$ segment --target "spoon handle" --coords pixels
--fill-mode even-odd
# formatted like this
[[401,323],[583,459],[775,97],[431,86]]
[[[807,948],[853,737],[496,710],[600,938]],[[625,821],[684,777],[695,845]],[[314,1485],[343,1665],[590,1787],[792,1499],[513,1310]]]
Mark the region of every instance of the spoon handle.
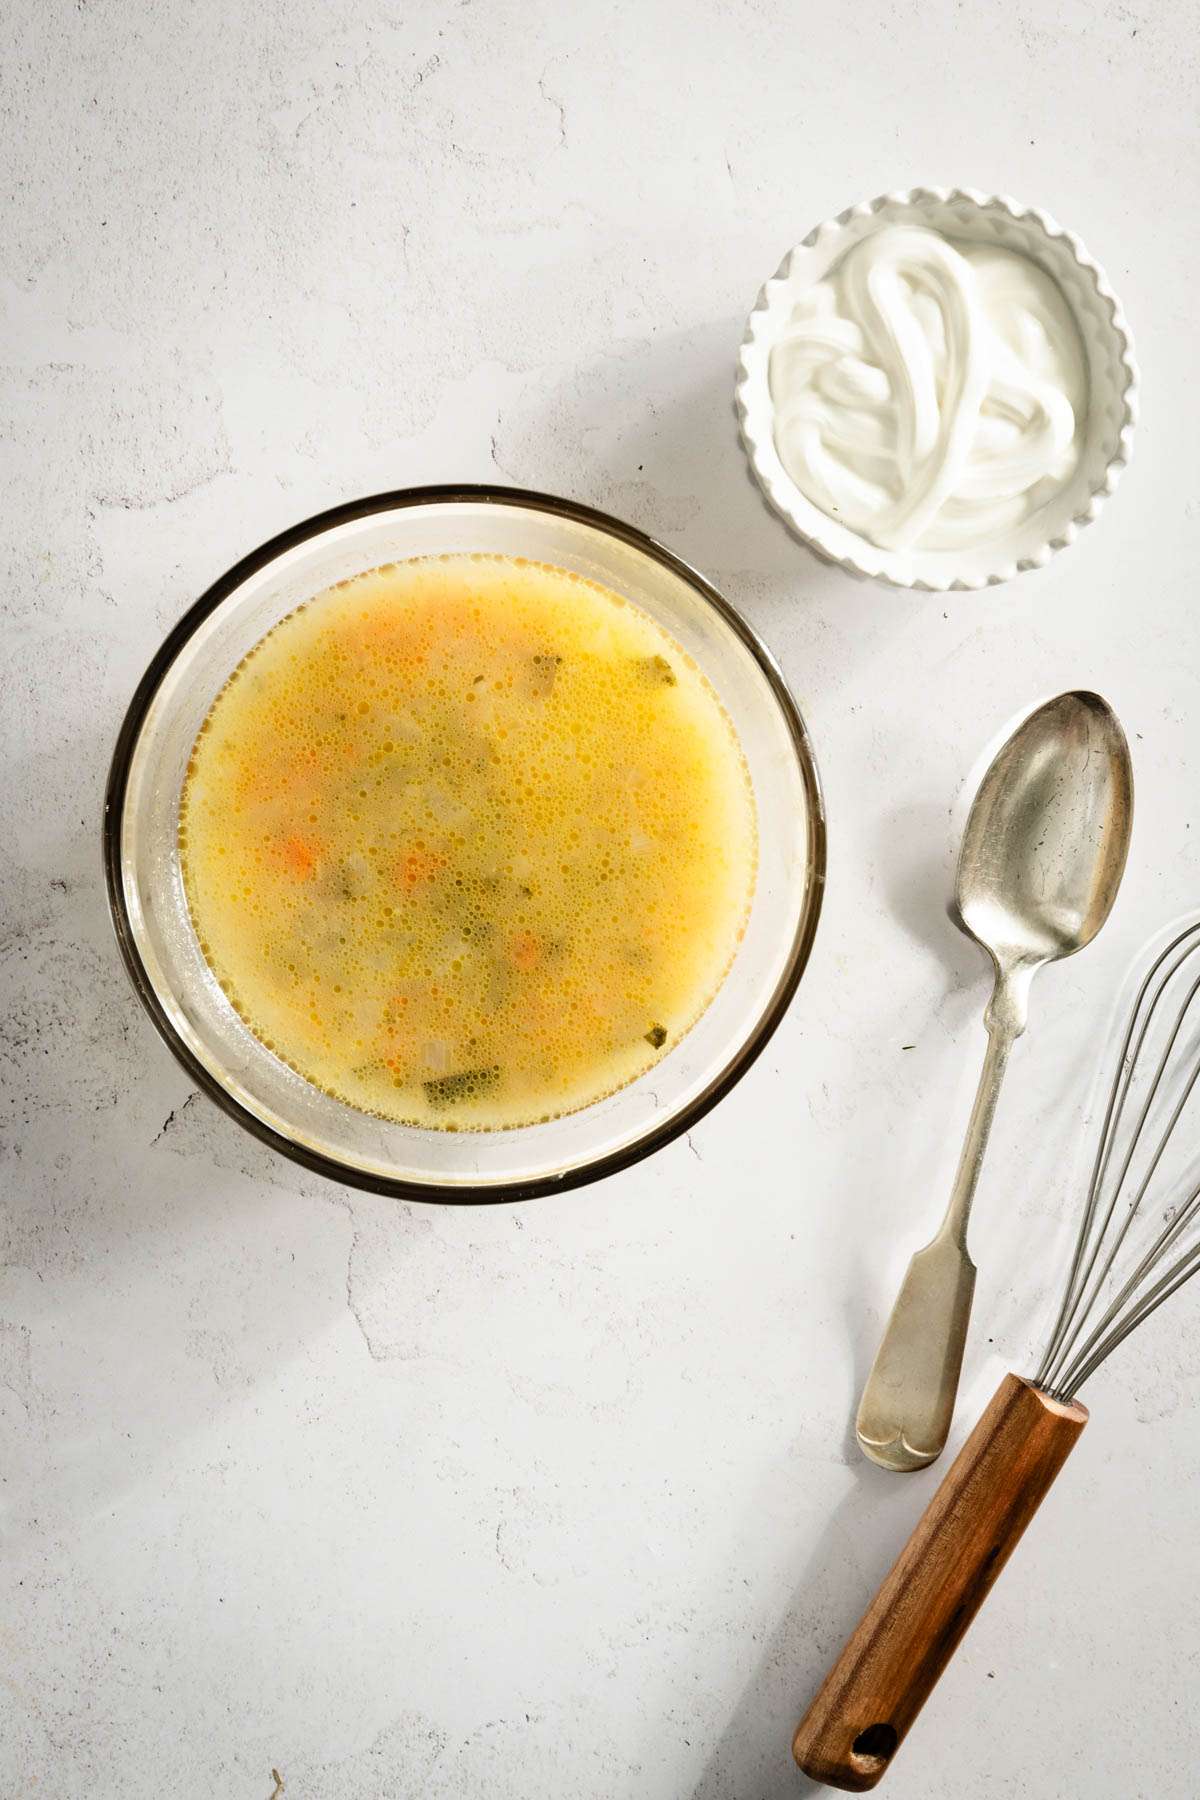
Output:
[[967,1225],[1004,1073],[1015,1036],[1008,1019],[989,1010],[988,1048],[947,1211],[934,1239],[912,1257],[866,1383],[855,1422],[858,1441],[865,1455],[887,1469],[908,1472],[926,1466],[942,1452],[951,1424],[973,1298],[976,1270],[966,1247]]

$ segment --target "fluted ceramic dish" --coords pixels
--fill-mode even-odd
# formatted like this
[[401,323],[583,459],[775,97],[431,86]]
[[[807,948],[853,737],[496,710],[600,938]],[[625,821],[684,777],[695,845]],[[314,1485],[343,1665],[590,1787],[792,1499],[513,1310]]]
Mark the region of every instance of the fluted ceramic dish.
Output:
[[[1097,517],[1129,459],[1137,408],[1138,377],[1131,335],[1119,302],[1102,270],[1077,237],[1047,214],[1005,197],[966,189],[919,188],[880,196],[819,225],[788,255],[762,290],[749,320],[739,359],[737,403],[742,439],[753,470],[771,508],[819,554],[858,576],[901,587],[935,591],[981,589],[1044,565]],[[769,380],[770,353],[788,327],[798,295],[828,274],[852,246],[885,225],[906,224],[933,228],[952,241],[1000,246],[1028,257],[1054,279],[1074,314],[1086,355],[1089,397],[1083,453],[1072,479],[1018,527],[971,548],[887,550],[837,522],[812,503],[789,477],[776,450]]]
[[[372,1191],[445,1202],[514,1199],[569,1187],[624,1167],[683,1133],[734,1085],[766,1044],[796,989],[812,943],[824,885],[825,838],[820,786],[805,726],[770,654],[731,606],[694,571],[642,533],[591,509],[521,490],[459,487],[415,489],[367,498],[312,518],[257,549],[214,584],[169,634],[137,689],[119,736],[106,797],[104,842],[110,904],[121,949],[136,991],[164,1039],[198,1086],[254,1135],[307,1167]],[[224,996],[199,947],[184,896],[177,842],[180,791],[191,747],[213,700],[238,662],[280,618],[336,581],[405,558],[463,552],[501,553],[552,563],[595,579],[644,609],[682,646],[712,683],[734,725],[749,769],[759,819],[759,862],[750,916],[732,965],[709,1007],[669,1053],[637,1080],[580,1111],[526,1127],[488,1132],[447,1132],[402,1125],[355,1109],[306,1082],[252,1035]]]

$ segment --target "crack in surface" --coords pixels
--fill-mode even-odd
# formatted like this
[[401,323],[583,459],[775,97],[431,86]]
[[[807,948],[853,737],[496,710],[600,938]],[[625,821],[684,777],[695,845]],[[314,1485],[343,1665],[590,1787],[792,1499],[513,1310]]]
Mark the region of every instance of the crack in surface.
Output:
[[99,492],[92,496],[94,506],[101,509],[142,512],[176,503],[200,491],[218,480],[221,476],[233,473],[231,462],[227,456],[221,463],[202,472],[196,476],[173,485],[163,492],[144,497],[120,492]]
[[158,1132],[151,1141],[150,1147],[154,1147],[175,1124],[184,1111],[199,1097],[199,1090],[193,1090],[177,1108],[171,1110]]
[[416,92],[424,83],[441,65],[441,55],[433,52],[414,73],[406,85],[410,93]]
[[345,1291],[347,1307],[371,1360],[381,1363],[391,1360],[376,1348],[354,1294],[354,1260],[360,1241],[360,1233],[350,1202],[335,1197],[334,1203],[345,1212],[351,1226],[351,1236],[347,1254],[345,1276]]
[[567,141],[566,119],[564,103],[546,87],[546,70],[538,79],[538,89],[542,98],[556,109],[558,114],[559,145],[565,145]]
[[376,1348],[354,1294],[353,1285],[353,1270],[355,1254],[360,1240],[360,1234],[351,1214],[352,1225],[351,1240],[347,1256],[345,1287],[347,1306],[369,1355],[374,1362],[382,1363],[395,1359]]
[[389,1351],[377,1348],[354,1292],[354,1269],[355,1259],[361,1240],[361,1233],[350,1201],[332,1195],[333,1203],[345,1213],[350,1224],[351,1236],[347,1253],[344,1283],[347,1308],[372,1361],[381,1364],[396,1361],[413,1360],[401,1350]]
[[519,477],[501,461],[498,451],[498,433],[493,431],[490,435],[490,455],[494,466],[507,480],[519,485]]

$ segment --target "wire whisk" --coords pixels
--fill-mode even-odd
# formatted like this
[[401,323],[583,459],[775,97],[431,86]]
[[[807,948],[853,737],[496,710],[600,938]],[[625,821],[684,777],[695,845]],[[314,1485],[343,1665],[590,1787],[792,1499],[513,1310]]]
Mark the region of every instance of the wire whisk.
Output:
[[1071,1266],[1059,1313],[1033,1385],[1067,1403],[1112,1351],[1200,1268],[1200,1238],[1187,1244],[1188,1229],[1200,1218],[1200,1184],[1194,1158],[1186,1152],[1182,1170],[1175,1133],[1200,1076],[1200,1016],[1190,1016],[1200,990],[1200,925],[1198,919],[1179,932],[1159,954],[1141,983],[1129,1017],[1108,1099]]
[[862,1793],[880,1781],[934,1685],[1088,1421],[1077,1391],[1115,1349],[1200,1268],[1200,1134],[1185,1117],[1200,1076],[1200,926],[1200,917],[1174,932],[1139,984],[1121,1040],[1061,1304],[1036,1377],[1006,1375],[798,1726],[792,1749],[801,1769],[828,1785]]

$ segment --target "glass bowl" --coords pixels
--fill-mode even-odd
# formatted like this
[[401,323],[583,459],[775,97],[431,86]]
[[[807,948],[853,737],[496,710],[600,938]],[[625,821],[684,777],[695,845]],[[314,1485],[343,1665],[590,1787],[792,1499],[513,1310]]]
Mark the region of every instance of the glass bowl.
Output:
[[[119,734],[106,794],[104,848],[110,905],[120,947],[136,991],[164,1039],[197,1084],[254,1136],[311,1169],[370,1191],[440,1202],[480,1202],[528,1197],[569,1187],[621,1169],[685,1132],[729,1090],[763,1049],[796,989],[813,941],[824,883],[825,831],[819,780],[806,728],[771,656],[736,612],[694,571],[641,532],[584,506],[526,491],[464,486],[420,488],[365,498],[318,515],[266,543],[220,578],[171,631],[139,684]],[[735,960],[710,1006],[665,1057],[631,1084],[581,1110],[540,1124],[490,1132],[445,1132],[402,1125],[357,1110],[310,1085],[258,1042],[232,1008],[201,953],[187,910],[177,849],[178,808],[184,772],[198,730],[233,667],[280,618],[336,581],[388,562],[458,551],[517,555],[565,567],[598,581],[644,609],[696,660],[732,718],[750,772],[758,814],[759,868],[750,918]]]

